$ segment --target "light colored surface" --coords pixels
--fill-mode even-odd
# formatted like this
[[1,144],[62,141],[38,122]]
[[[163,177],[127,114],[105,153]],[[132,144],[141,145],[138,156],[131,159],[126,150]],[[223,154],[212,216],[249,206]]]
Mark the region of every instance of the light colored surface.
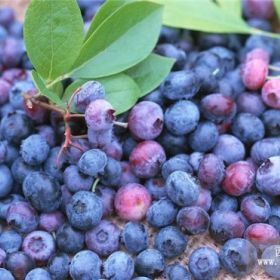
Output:
[[[205,235],[190,236],[187,248],[185,253],[179,258],[170,261],[171,263],[175,261],[179,261],[182,265],[187,265],[189,256],[193,250],[199,247],[203,246],[207,246],[211,247],[218,252],[220,246],[214,242],[212,238],[207,234],[203,234]],[[246,277],[240,278],[236,278],[226,273],[223,269],[215,280],[255,280],[271,280],[276,279],[266,275],[262,269],[257,265],[255,271],[255,273]],[[14,8],[17,16],[19,20],[23,20],[26,7],[29,1],[27,0],[0,0],[0,6],[10,6]],[[150,235],[151,245],[153,245],[153,241],[154,231],[153,233],[150,228]],[[120,221],[116,221],[121,227],[123,223]],[[155,280],[162,280],[166,279],[162,277]],[[58,1],[60,0],[55,0]]]

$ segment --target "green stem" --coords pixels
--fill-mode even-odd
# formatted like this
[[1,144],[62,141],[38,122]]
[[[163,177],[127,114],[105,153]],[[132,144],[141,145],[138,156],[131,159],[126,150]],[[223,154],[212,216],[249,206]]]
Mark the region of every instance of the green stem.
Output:
[[95,192],[95,190],[100,180],[101,179],[97,177],[95,180],[91,189],[92,192]]
[[271,65],[270,65],[267,67],[271,70],[278,71],[280,71],[280,67],[275,66]]
[[251,34],[258,35],[260,35],[273,38],[278,39],[280,39],[280,34],[276,33],[269,32],[265,31],[255,28],[251,28],[250,31],[251,29]]
[[49,89],[55,84],[58,82],[59,82],[70,77],[68,76],[70,75],[66,74],[61,76],[60,76],[54,80],[49,83],[46,84],[46,87]]

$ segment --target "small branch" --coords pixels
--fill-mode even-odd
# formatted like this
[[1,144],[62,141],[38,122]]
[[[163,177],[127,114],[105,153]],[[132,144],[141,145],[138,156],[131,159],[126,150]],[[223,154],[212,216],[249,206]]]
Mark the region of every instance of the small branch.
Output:
[[84,135],[72,135],[72,139],[87,139],[88,138],[87,134],[82,134]]
[[92,192],[95,192],[95,190],[100,180],[101,179],[97,177],[94,182],[91,189]]
[[49,104],[45,102],[38,101],[38,100],[34,98],[30,98],[31,102],[37,105],[39,105],[39,106],[48,110],[55,111],[63,115],[65,114],[65,111],[61,109],[54,105]]
[[114,125],[121,126],[119,127],[127,128],[128,127],[128,123],[121,122],[117,121],[114,121]]
[[271,70],[278,71],[280,71],[280,67],[275,66],[271,65],[270,65],[267,67]]
[[70,118],[84,118],[85,116],[85,114],[72,114],[71,113]]

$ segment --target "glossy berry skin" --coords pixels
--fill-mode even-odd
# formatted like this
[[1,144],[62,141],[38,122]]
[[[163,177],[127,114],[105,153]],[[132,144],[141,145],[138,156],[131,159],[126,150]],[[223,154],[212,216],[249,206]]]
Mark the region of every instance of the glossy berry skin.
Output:
[[[101,267],[102,263],[98,255],[91,251],[87,250],[84,250],[79,252],[72,258],[70,266],[70,276],[71,276],[73,280],[84,280],[88,279],[97,280],[101,278]],[[84,265],[87,264],[86,266]]]
[[280,194],[280,176],[279,172],[280,160],[280,156],[275,156],[269,158],[264,161],[258,169],[257,171],[256,178],[256,186],[259,191],[268,195],[272,196],[276,196]]
[[221,183],[222,182],[225,175],[225,167],[223,162],[219,157],[214,154],[206,154],[202,159],[199,166],[198,173],[198,178],[200,182],[202,187],[209,189],[214,189],[218,187]]
[[74,254],[78,252],[83,249],[84,245],[85,239],[84,233],[72,227],[68,224],[66,223],[59,227],[59,228],[56,233],[56,241],[58,249],[63,252],[70,254]]
[[189,173],[193,173],[193,171],[192,167],[189,162],[189,156],[185,154],[179,154],[169,159],[162,165],[162,169],[161,172],[164,179],[166,180],[171,173],[178,170],[183,171]]
[[22,141],[21,148],[20,152],[23,159],[27,164],[32,165],[39,165],[41,164],[47,159],[49,151],[49,146],[45,139],[41,136],[38,134],[34,134]]
[[[78,163],[80,159],[83,154],[83,152],[77,148],[72,146],[70,146],[67,150],[66,154],[67,156],[67,160],[72,164],[76,164]],[[85,151],[87,151],[91,149],[90,142],[85,139],[73,139],[73,143],[78,145]]]
[[232,211],[218,210],[214,212],[213,212],[210,218],[210,233],[213,239],[219,243],[223,243],[229,239],[242,237],[245,230],[245,225],[237,213],[236,213]]
[[244,143],[253,143],[263,138],[265,133],[264,125],[263,124],[261,120],[257,117],[249,113],[242,113],[238,114],[234,121],[232,126],[232,130],[233,134],[237,137]]
[[160,251],[163,255],[164,257],[169,258],[176,257],[180,255],[185,251],[187,244],[188,240],[181,231],[177,228],[173,226],[169,226],[164,228],[163,228],[156,234],[155,239],[155,248]]
[[34,208],[28,203],[23,201],[17,201],[19,202],[14,202],[9,206],[6,217],[6,220],[9,225],[16,230],[21,233],[28,233],[34,231],[38,226],[39,220],[38,215]]
[[264,85],[266,78],[268,74],[268,63],[265,61],[261,59],[253,59],[249,61],[246,61],[244,65],[243,64],[241,72],[242,74],[242,79],[244,84],[247,89],[252,90],[258,90]]
[[190,207],[186,207],[181,209],[178,213],[176,221],[178,226],[182,231],[192,235],[199,234],[203,233],[207,231],[210,223],[210,218],[207,212],[201,208],[199,207],[194,206]]
[[74,227],[81,230],[88,230],[97,225],[100,221],[102,217],[103,213],[103,206],[102,202],[94,193],[86,191],[79,191],[73,195],[70,202],[66,207],[66,213],[69,223]]
[[194,152],[190,154],[189,159],[189,164],[190,164],[192,168],[195,173],[198,172],[199,166],[201,161],[204,156],[204,154],[200,152]]
[[244,198],[241,203],[240,208],[240,209],[242,213],[249,222],[254,223],[259,223],[267,221],[271,213],[271,209],[268,201],[262,196],[257,194],[252,194],[254,195],[249,195]]
[[240,196],[251,191],[253,185],[255,181],[255,170],[253,166],[249,163],[245,161],[238,161],[228,166],[226,169],[224,180],[223,179],[222,186],[223,190],[228,194],[234,196]]
[[262,98],[264,103],[268,106],[276,109],[280,109],[280,84],[279,79],[271,79],[273,80],[268,80],[264,85],[262,89]]
[[230,50],[224,47],[218,46],[214,47],[211,47],[213,48],[209,49],[210,52],[215,54],[220,58],[222,67],[223,67],[225,72],[227,72],[233,70],[235,66],[235,54]]
[[121,178],[122,173],[122,169],[121,165],[119,161],[114,159],[115,158],[108,157],[108,160],[104,170],[104,173],[101,178],[101,184],[112,187],[119,186]]
[[249,0],[244,0],[242,1],[243,7],[243,11],[246,17],[251,18],[268,19],[273,15],[274,11],[273,1],[269,0],[265,1]]
[[42,213],[39,218],[39,228],[45,231],[50,232],[56,232],[57,230],[65,221],[64,215],[59,211],[54,211],[56,212],[48,213]]
[[128,121],[128,127],[133,136],[137,139],[146,140],[150,140],[154,139],[159,136],[163,128],[163,112],[160,106],[154,102],[148,101],[142,101],[133,107],[129,114]]
[[134,261],[131,256],[126,253],[121,251],[117,251],[110,255],[104,263],[104,274],[106,278],[106,279],[119,280],[129,280],[133,277],[134,273]]
[[9,271],[17,278],[15,279],[24,280],[28,272],[34,268],[35,268],[35,266],[34,262],[28,255],[21,251],[17,252],[15,252],[11,254],[9,254],[6,260],[6,266]]
[[135,268],[136,272],[140,275],[149,277],[153,278],[160,275],[164,270],[165,266],[164,258],[160,251],[159,251],[155,249],[147,249],[138,254],[135,260]]
[[207,212],[210,208],[212,203],[212,199],[211,192],[209,190],[202,188],[200,188],[198,200],[192,205],[195,206],[199,207],[203,209]]
[[252,273],[257,262],[257,251],[251,242],[241,238],[235,238],[226,242],[221,249],[219,254],[221,263],[224,269],[228,272],[232,274],[237,277],[243,277]]
[[111,129],[113,126],[113,122],[115,121],[114,110],[110,103],[105,100],[101,99],[97,99],[99,100],[92,101],[87,107],[85,113],[85,120],[87,124],[88,127],[94,131],[98,131],[107,130]]
[[272,206],[271,207],[271,214],[268,220],[268,223],[276,228],[280,234],[280,207],[278,205],[274,205]]
[[0,248],[0,266],[3,267],[5,265],[7,254],[4,250]]
[[70,165],[65,169],[63,177],[64,177],[64,182],[66,186],[69,190],[70,191],[74,193],[80,191],[84,190],[85,191],[89,191],[93,184],[93,178],[82,173],[81,173],[76,165]]
[[36,129],[37,133],[44,138],[47,142],[50,148],[54,147],[56,144],[56,137],[54,129],[51,126],[47,125],[40,125],[36,127]]
[[178,211],[177,207],[170,199],[166,198],[162,198],[162,199],[153,202],[153,203],[149,208],[147,212],[146,218],[149,224],[153,226],[154,227],[159,228],[170,225],[174,222]]
[[116,192],[112,189],[108,187],[103,187],[105,186],[98,185],[95,191],[95,194],[99,197],[102,202],[103,206],[103,217],[111,216],[114,212],[114,199]]
[[21,235],[17,232],[13,230],[5,230],[7,231],[3,231],[0,236],[0,248],[2,249],[8,254],[18,251],[21,247],[22,243],[22,239]]
[[200,280],[206,280],[216,279],[217,276],[221,268],[221,267],[218,254],[211,248],[207,247],[201,247],[195,250],[194,250],[190,256],[188,265],[191,272],[195,279]]
[[102,220],[97,226],[86,232],[85,238],[86,244],[88,249],[92,250],[100,256],[107,256],[116,251],[119,249],[119,241],[121,232],[118,226],[113,223],[106,220]]
[[187,269],[183,266],[179,264],[175,263],[174,264],[168,265],[165,270],[165,276],[166,276],[168,280],[174,280],[178,279],[185,280],[191,280],[191,276]]
[[261,48],[254,48],[246,54],[245,59],[246,62],[249,61],[256,59],[259,59],[264,61],[268,63],[269,63],[270,56],[268,52],[265,49]]
[[0,96],[0,105],[2,105],[6,103],[8,101],[9,97],[9,93],[10,87],[11,87],[9,83],[3,79],[0,79],[0,90],[1,88],[0,93],[1,91]]
[[189,141],[191,147],[194,151],[199,152],[206,152],[211,150],[216,144],[218,140],[219,133],[216,125],[209,121],[205,121],[207,122],[201,122],[197,127],[195,131],[190,134]]
[[95,81],[89,81],[85,83],[75,91],[74,101],[75,107],[80,113],[84,113],[88,105],[93,101],[99,99],[104,99],[105,97],[105,90],[104,88],[99,82]]
[[155,177],[157,178],[153,178],[146,180],[145,185],[145,186],[147,189],[152,198],[157,200],[162,198],[166,197],[166,186],[165,181],[164,179],[160,177]]
[[217,210],[230,211],[236,212],[238,208],[238,202],[237,198],[223,193],[222,194],[218,194],[213,200],[211,206],[211,211],[213,212]]
[[187,173],[182,171],[176,171],[169,175],[166,182],[167,188],[167,194],[170,199],[176,204],[180,206],[189,206],[196,202],[198,198],[199,194],[199,187],[198,183],[194,177]]
[[41,263],[45,263],[55,251],[56,246],[52,235],[51,234],[44,231],[34,231],[25,236],[22,247],[23,251],[29,256],[36,262],[39,264]]
[[33,280],[37,279],[44,280],[52,280],[51,277],[51,276],[48,271],[42,268],[36,268],[32,270],[26,275],[26,276],[25,280]]
[[[245,148],[243,143],[236,137],[232,135],[228,134],[224,134],[219,136],[216,145],[213,150],[213,153],[222,159],[226,164],[230,164],[243,159],[245,156]],[[230,149],[227,147],[231,147]]]
[[57,181],[50,176],[43,172],[32,172],[26,177],[23,183],[23,192],[25,196],[30,202],[34,208],[40,211],[48,213],[57,210],[60,205],[61,201],[61,192],[60,187]]
[[121,236],[121,240],[128,252],[132,253],[133,254],[137,254],[144,250],[148,248],[148,234],[147,230],[144,225],[139,223],[133,222],[128,222],[124,227]]
[[149,207],[151,203],[151,197],[146,188],[138,183],[132,183],[122,187],[118,190],[116,194],[114,203],[118,216],[122,219],[132,221],[138,221],[144,218]]
[[272,110],[267,110],[263,113],[262,118],[266,131],[266,133],[270,136],[278,136],[280,133],[280,111],[276,109],[270,109]]
[[41,166],[33,166],[29,165],[20,157],[18,157],[13,163],[11,167],[11,171],[14,179],[17,183],[22,184],[26,176],[32,172],[37,171],[39,171],[40,167]]
[[108,160],[106,154],[102,151],[98,149],[93,149],[86,151],[81,157],[78,163],[78,166],[81,172],[87,175],[95,177],[99,175],[103,174],[105,166],[106,166]]
[[219,93],[215,93],[217,94],[211,94],[204,97],[201,101],[201,111],[202,111],[205,118],[217,124],[223,122],[223,121],[227,121],[232,119],[236,113],[236,105],[234,101],[231,97],[226,96]]
[[240,94],[236,102],[237,104],[237,108],[238,112],[248,113],[252,114],[256,116],[260,116],[265,110],[265,106],[259,94],[253,93],[245,93],[247,92]]
[[278,245],[280,240],[280,236],[278,231],[272,226],[268,224],[262,223],[254,223],[249,226],[244,233],[244,238],[248,240],[258,248],[258,249],[263,250],[269,246],[274,245]]
[[189,133],[195,129],[198,124],[200,117],[200,113],[198,108],[193,102],[185,100],[180,100],[182,101],[178,101],[166,109],[164,116],[164,121],[165,125],[169,132],[170,132],[175,135],[184,135]]
[[69,270],[70,264],[71,261],[69,256],[67,254],[63,253],[57,253],[50,258],[48,262],[48,270],[52,278],[58,280],[63,280],[67,278],[69,274]]
[[168,99],[173,100],[188,99],[193,97],[198,91],[200,86],[199,87],[199,82],[194,72],[188,71],[178,71],[176,72],[172,72],[170,73],[162,84],[160,89],[163,95]]
[[132,170],[137,177],[142,178],[149,178],[153,177],[157,175],[163,163],[165,162],[166,158],[165,152],[161,145],[154,141],[150,140],[148,141],[144,141],[138,144],[132,151],[129,158],[129,162]]
[[122,161],[121,163],[122,171],[119,183],[120,186],[123,186],[127,184],[135,182],[135,183],[139,183],[139,178],[136,177],[134,173],[133,173],[129,164],[127,161]]
[[13,184],[13,178],[10,170],[6,165],[0,164],[0,198],[2,198],[6,196],[11,192]]
[[[12,203],[19,201],[25,201],[25,200],[21,195],[15,194],[11,194],[4,199],[0,200],[0,218],[2,219],[6,219],[7,215],[7,212]],[[0,231],[1,233],[1,229]]]
[[11,272],[3,268],[0,268],[0,277],[1,279],[10,280],[15,280],[15,279],[11,273]]

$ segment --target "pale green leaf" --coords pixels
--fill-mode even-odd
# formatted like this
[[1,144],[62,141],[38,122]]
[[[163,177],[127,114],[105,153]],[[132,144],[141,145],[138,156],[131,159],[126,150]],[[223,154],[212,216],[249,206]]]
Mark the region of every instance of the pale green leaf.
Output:
[[241,17],[242,13],[242,11],[241,0],[216,0],[217,3],[225,12],[230,13],[234,16],[236,16]]
[[279,20],[280,18],[280,0],[273,0],[274,5],[278,18]]

